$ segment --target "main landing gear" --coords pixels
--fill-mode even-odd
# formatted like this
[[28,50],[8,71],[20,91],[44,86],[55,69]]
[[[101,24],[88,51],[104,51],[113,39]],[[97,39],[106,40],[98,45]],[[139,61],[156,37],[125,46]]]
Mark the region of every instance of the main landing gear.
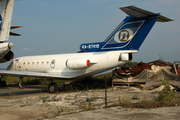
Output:
[[19,77],[20,82],[19,83],[19,87],[20,89],[24,89],[24,86],[22,82],[23,82],[23,77]]
[[[59,89],[57,84],[53,82],[52,78],[51,80],[50,78],[51,82],[48,87],[48,92],[50,93],[54,93],[58,92]],[[25,88],[24,87],[23,83],[22,85],[23,77],[19,77],[20,82],[19,83],[19,88],[21,89]]]
[[48,92],[50,93],[54,93],[58,92],[59,89],[57,84],[53,82],[53,79],[49,79],[51,82],[48,87]]
[[1,81],[0,79],[0,87],[6,87],[6,81]]
[[6,81],[2,81],[1,79],[2,75],[0,78],[0,87],[6,87]]
[[58,85],[56,84],[57,83],[51,82],[48,87],[48,92],[51,93],[56,93],[58,90]]

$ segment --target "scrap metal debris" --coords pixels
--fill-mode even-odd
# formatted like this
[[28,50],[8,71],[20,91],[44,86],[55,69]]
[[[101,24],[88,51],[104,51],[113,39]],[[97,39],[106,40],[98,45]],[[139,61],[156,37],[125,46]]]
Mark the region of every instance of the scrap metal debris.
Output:
[[[143,90],[151,89],[162,85],[161,80],[167,79],[168,80],[170,85],[174,87],[176,90],[180,89],[180,66],[178,65],[173,64],[169,62],[166,62],[161,60],[157,60],[149,63],[145,63],[141,62],[134,67],[122,67],[113,71],[113,75],[112,86],[123,84],[144,84]],[[174,67],[175,65],[175,69]],[[177,73],[179,74],[176,74]]]

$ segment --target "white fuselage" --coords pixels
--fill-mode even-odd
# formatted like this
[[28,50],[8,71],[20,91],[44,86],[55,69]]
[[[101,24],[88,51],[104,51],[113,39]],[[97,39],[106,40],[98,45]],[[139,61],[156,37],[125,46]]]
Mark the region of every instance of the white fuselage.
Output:
[[[117,51],[99,52],[79,53],[66,54],[46,55],[36,56],[20,57],[15,59],[7,69],[9,70],[16,71],[23,71],[41,73],[47,73],[47,74],[59,76],[61,78],[72,78],[86,76],[95,74],[109,70],[119,66],[129,61],[121,61],[119,60],[120,54],[137,52],[138,51],[132,51],[126,50],[128,51]],[[90,64],[85,63],[89,60]]]

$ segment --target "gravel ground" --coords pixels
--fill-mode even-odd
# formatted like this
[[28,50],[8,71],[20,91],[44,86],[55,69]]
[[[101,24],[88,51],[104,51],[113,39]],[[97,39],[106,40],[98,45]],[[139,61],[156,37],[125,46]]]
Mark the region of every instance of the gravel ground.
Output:
[[[66,120],[73,119],[71,120],[86,119],[125,119],[129,119],[127,120],[136,119],[179,119],[180,117],[179,110],[180,112],[180,107],[167,107],[151,109],[137,109],[123,108],[119,106],[117,107],[113,107],[105,109],[104,106],[105,100],[104,96],[105,96],[104,90],[100,89],[95,90],[83,91],[76,92],[66,93],[51,94],[47,93],[39,93],[20,95],[0,96],[0,120],[7,120],[11,119],[16,120],[23,119],[27,120],[42,119],[59,119]],[[136,87],[132,87],[129,89],[111,88],[107,90],[108,102],[108,106],[119,102],[119,99],[126,99],[132,102],[135,102],[142,99],[147,99],[151,100],[158,95],[157,91],[162,89],[161,87],[150,91],[143,91]],[[89,102],[87,102],[87,98],[89,98],[91,102],[91,109],[89,106]]]
[[89,111],[82,112],[74,114],[64,115],[56,117],[49,119],[44,119],[47,120],[153,120],[179,120],[180,118],[180,108],[179,106],[177,107],[168,107],[149,109],[134,109],[118,107],[113,107],[105,109],[100,109]]

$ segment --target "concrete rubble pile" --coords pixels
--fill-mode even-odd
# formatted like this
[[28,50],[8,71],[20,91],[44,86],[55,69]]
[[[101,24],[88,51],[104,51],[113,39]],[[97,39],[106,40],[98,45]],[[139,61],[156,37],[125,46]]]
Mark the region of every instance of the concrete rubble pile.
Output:
[[[145,63],[141,62],[136,66],[132,68],[121,67],[120,69],[116,69],[113,71],[113,75],[112,86],[120,85],[125,84],[144,84],[143,88],[142,89],[144,90],[153,89],[153,88],[161,86],[162,84],[161,80],[167,79],[169,81],[170,85],[174,87],[174,89],[179,90],[180,90],[180,67],[179,65],[175,65],[171,63],[162,61],[163,60],[158,60],[149,63]],[[174,70],[174,65],[177,68],[175,69]]]

